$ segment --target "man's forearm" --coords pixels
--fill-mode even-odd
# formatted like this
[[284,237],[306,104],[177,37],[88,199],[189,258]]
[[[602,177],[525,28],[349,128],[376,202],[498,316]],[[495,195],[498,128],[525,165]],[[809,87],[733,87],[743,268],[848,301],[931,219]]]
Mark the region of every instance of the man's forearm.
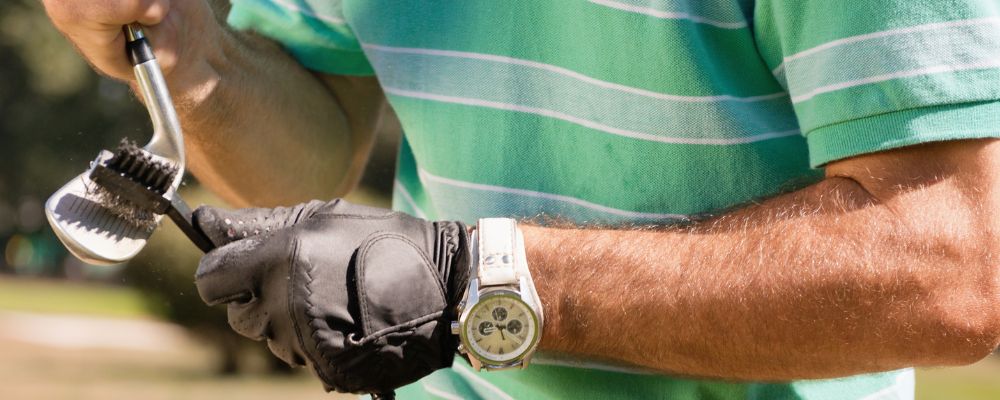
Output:
[[[995,196],[991,187],[974,194],[958,179],[944,179],[914,188],[900,187],[894,196],[877,196],[853,179],[834,176],[816,185],[729,214],[684,227],[640,231],[525,228],[530,263],[547,313],[542,351],[633,365],[675,374],[753,380],[778,380],[829,377],[918,365],[964,363],[983,356],[996,346],[996,261],[989,252],[997,247],[989,225],[997,221],[989,204],[974,205],[968,196]],[[947,211],[930,204],[940,198],[952,200]]]
[[[341,78],[317,76],[303,68],[273,42],[249,33],[232,31],[220,20],[217,25],[208,29],[207,37],[198,39],[209,43],[197,55],[185,54],[177,55],[191,64],[178,70],[177,76],[168,76],[185,132],[190,167],[199,180],[235,206],[272,206],[343,195],[357,183],[373,141],[373,135],[384,100],[374,78]],[[215,7],[218,14],[223,15],[225,11]]]

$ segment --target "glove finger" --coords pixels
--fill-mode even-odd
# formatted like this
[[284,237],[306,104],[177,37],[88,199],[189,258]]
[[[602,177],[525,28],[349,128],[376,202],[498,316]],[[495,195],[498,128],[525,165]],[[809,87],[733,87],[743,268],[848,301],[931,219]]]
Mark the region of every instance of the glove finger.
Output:
[[269,237],[259,236],[237,241],[216,249],[203,256],[195,276],[196,286],[203,301],[209,305],[233,302],[246,303],[258,296],[257,289],[261,287],[261,282],[266,271],[273,265],[278,265],[285,260],[289,250],[287,233]]
[[[274,356],[291,366],[306,366],[306,358],[302,353],[300,349],[294,346],[295,341],[294,332],[290,326],[273,322],[274,316],[265,309],[265,302],[255,301],[246,304],[230,303],[227,308],[229,325],[235,332],[247,338],[258,341],[266,339],[268,348]],[[286,329],[282,330],[283,325]]]
[[[282,323],[283,318],[288,318],[280,312],[268,311],[268,304],[273,308],[275,304],[265,301],[252,301],[248,303],[230,303],[227,307],[228,321],[230,326],[236,333],[253,340],[267,340],[267,345],[273,355],[292,366],[301,366],[307,364],[300,348],[296,346],[297,340],[294,328],[289,324]],[[269,293],[264,296],[274,296]]]
[[294,367],[305,366],[306,364],[306,358],[293,350],[283,345],[286,342],[275,340],[267,340],[267,346],[273,355],[283,361],[290,366]]
[[262,340],[267,338],[269,323],[269,317],[266,312],[260,306],[261,302],[242,303],[230,303],[227,307],[228,321],[230,326],[236,333],[253,340]]
[[240,240],[257,236],[266,236],[277,231],[293,225],[308,218],[325,203],[318,201],[314,201],[290,207],[264,208],[225,209],[208,206],[201,206],[193,212],[193,223],[218,247]]

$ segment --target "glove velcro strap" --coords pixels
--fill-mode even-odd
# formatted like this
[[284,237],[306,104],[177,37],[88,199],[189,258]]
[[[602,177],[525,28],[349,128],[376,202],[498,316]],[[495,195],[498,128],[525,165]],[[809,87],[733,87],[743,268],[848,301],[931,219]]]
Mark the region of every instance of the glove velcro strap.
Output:
[[446,305],[445,290],[435,267],[417,245],[408,238],[397,233],[376,233],[365,241],[358,250],[356,269],[356,286],[364,336],[370,336],[376,332],[407,324],[412,321],[434,315],[440,316]]

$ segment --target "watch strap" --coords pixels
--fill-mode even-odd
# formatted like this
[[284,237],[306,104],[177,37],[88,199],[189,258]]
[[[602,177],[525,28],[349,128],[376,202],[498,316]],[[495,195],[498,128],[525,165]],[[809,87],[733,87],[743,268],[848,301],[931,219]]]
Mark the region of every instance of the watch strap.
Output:
[[518,240],[519,232],[514,219],[506,218],[485,218],[479,220],[477,225],[478,249],[477,272],[481,287],[511,285],[518,283],[516,264],[525,262],[519,259],[524,255],[523,249],[519,249],[518,245],[523,246],[523,240]]

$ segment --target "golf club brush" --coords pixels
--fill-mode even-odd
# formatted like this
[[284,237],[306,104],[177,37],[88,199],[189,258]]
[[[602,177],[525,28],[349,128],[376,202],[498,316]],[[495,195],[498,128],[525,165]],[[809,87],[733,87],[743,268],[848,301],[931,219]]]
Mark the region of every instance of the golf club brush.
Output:
[[153,138],[142,148],[124,140],[115,153],[103,149],[89,169],[69,182],[51,196],[46,203],[46,216],[57,236],[72,254],[89,263],[103,265],[119,263],[129,260],[140,251],[165,214],[175,221],[184,233],[205,252],[214,247],[208,239],[191,224],[191,212],[177,194],[184,173],[185,163],[183,139],[180,125],[160,67],[144,34],[137,23],[123,27],[128,57],[134,68],[138,89],[149,112],[153,128]]

